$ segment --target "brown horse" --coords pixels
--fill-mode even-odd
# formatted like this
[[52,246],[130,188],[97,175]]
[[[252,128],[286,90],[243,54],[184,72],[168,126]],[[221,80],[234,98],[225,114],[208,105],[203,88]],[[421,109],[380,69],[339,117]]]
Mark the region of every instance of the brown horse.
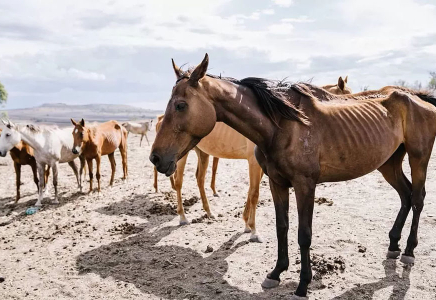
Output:
[[[217,192],[216,191],[216,185],[215,183],[216,179],[216,175],[219,159],[218,157],[213,157],[212,173],[211,184],[210,186],[212,190],[215,197],[219,196]],[[154,167],[154,184],[153,184],[156,194],[158,191],[158,183],[157,178],[158,174],[156,167]],[[164,115],[158,115],[157,117],[157,121],[155,127],[157,132],[159,131]],[[174,177],[175,176],[170,176],[170,177],[172,188],[176,190],[175,186]],[[198,175],[198,170],[199,164],[197,167],[197,171],[196,175]],[[193,149],[197,151],[197,150],[202,151],[197,148]],[[198,163],[200,164],[200,160]]]
[[338,82],[337,84],[333,84],[327,85],[322,86],[322,88],[333,94],[337,95],[352,94],[352,90],[347,86],[348,76],[346,76],[345,79],[341,79],[343,78],[341,77],[338,78]]
[[[215,175],[217,167],[218,158],[237,159],[245,159],[248,161],[250,182],[246,204],[242,216],[245,223],[245,233],[251,233],[250,241],[262,242],[256,231],[255,220],[256,210],[259,197],[259,188],[263,172],[256,160],[254,153],[254,143],[224,123],[217,123],[211,133],[201,140],[194,149],[196,151],[198,159],[198,165],[196,175],[204,210],[210,218],[212,215],[204,187],[204,183],[210,155],[214,155],[214,160],[212,180],[213,187],[215,183]],[[177,162],[177,168],[174,175],[173,188],[177,191],[178,211],[181,225],[188,224],[184,211],[181,193],[183,181],[183,174],[188,155],[186,155]],[[156,130],[158,133],[163,118],[156,123]]]
[[[39,192],[39,181],[37,173],[37,166],[35,158],[33,154],[33,149],[28,145],[24,142],[22,140],[19,144],[15,145],[15,147],[10,150],[10,155],[14,163],[14,167],[16,175],[16,196],[15,203],[17,203],[21,197],[20,193],[21,179],[21,166],[28,165],[32,168],[33,178]],[[47,183],[50,171],[50,167],[48,165],[45,174],[45,183]],[[0,136],[2,131],[0,127]]]
[[[160,172],[170,175],[175,171],[177,160],[181,158],[205,136],[210,133],[217,121],[223,121],[256,143],[256,158],[269,179],[275,207],[278,244],[278,258],[276,266],[261,285],[267,288],[278,286],[280,274],[287,269],[289,264],[287,236],[288,232],[289,188],[294,186],[299,220],[298,231],[298,242],[300,247],[301,261],[300,282],[293,298],[306,297],[308,285],[312,278],[310,255],[315,188],[317,183],[351,180],[378,169],[387,181],[399,194],[402,205],[389,236],[390,242],[387,257],[396,258],[400,254],[399,241],[409,210],[413,211],[412,225],[405,250],[400,260],[407,264],[414,263],[414,250],[418,243],[417,235],[420,215],[424,205],[426,173],[436,134],[436,99],[428,95],[421,98],[405,92],[394,91],[388,96],[361,101],[323,102],[314,97],[304,85],[296,84],[283,85],[260,78],[248,78],[241,80],[206,75],[209,60],[207,54],[203,61],[191,72],[184,72],[173,63],[173,67],[177,77],[161,128],[152,147],[150,159]],[[402,162],[407,152],[411,171],[412,183],[405,176],[402,169]]]
[[89,168],[90,188],[89,193],[93,192],[93,159],[96,159],[96,176],[98,184],[98,192],[101,192],[100,180],[101,176],[100,171],[101,156],[108,155],[111,166],[112,173],[111,174],[110,186],[113,186],[116,164],[114,154],[115,150],[119,148],[121,154],[123,167],[123,180],[127,178],[127,130],[115,121],[111,121],[90,127],[85,127],[85,122],[83,119],[78,123],[71,119],[74,126],[73,134],[74,142],[72,152],[75,154],[81,154],[86,160]]

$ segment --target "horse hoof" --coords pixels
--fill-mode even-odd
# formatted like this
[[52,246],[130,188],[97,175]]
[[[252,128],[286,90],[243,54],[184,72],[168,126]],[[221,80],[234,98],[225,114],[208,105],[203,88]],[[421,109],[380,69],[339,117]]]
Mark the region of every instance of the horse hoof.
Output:
[[392,251],[388,250],[386,257],[390,259],[396,259],[400,256],[401,252],[400,250],[398,251]]
[[37,207],[41,207],[42,205],[42,203],[41,202],[37,202],[37,204],[36,202],[34,206]]
[[248,227],[247,227],[244,229],[244,233],[251,233],[251,229]]
[[56,199],[52,201],[52,204],[59,204],[60,202]]
[[415,258],[411,256],[409,256],[402,254],[401,257],[400,261],[405,264],[409,265],[413,265],[415,260]]
[[306,296],[298,296],[294,294],[290,299],[293,300],[307,300],[310,299]]
[[262,239],[257,235],[252,235],[249,240],[251,242],[259,243],[263,243]]
[[184,221],[179,221],[179,224],[180,226],[189,225],[189,221],[187,220],[182,220]]
[[261,286],[266,289],[270,289],[279,286],[280,282],[280,280],[277,280],[271,279],[267,277],[262,283]]
[[215,197],[219,197],[219,194],[218,193],[214,193],[213,196]]

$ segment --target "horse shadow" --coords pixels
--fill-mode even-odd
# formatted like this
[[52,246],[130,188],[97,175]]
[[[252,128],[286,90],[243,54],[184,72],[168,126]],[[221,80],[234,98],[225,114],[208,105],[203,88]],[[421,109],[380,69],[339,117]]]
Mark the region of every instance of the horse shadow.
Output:
[[[154,194],[129,196],[122,201],[97,210],[98,212],[110,215],[126,215],[144,217],[149,221],[142,225],[139,233],[132,235],[121,241],[102,246],[84,253],[76,257],[76,267],[80,274],[94,273],[104,278],[112,277],[117,280],[133,284],[145,294],[152,294],[159,297],[173,299],[267,299],[285,297],[289,297],[298,286],[297,282],[291,281],[281,285],[277,288],[272,290],[265,290],[259,293],[250,293],[230,284],[226,279],[225,275],[229,269],[227,258],[240,248],[248,244],[248,241],[235,242],[243,233],[236,233],[227,240],[216,250],[209,254],[203,255],[190,248],[172,245],[159,245],[160,241],[181,226],[170,226],[162,227],[163,223],[177,216],[169,215],[150,215],[149,209],[154,203],[149,199],[154,197]],[[322,288],[320,284],[315,284],[310,289],[315,290]]]
[[[23,202],[21,199],[18,203],[7,204],[11,202],[15,201],[15,197],[11,197],[0,199],[0,217],[9,216],[14,215],[8,223],[9,224],[14,221],[22,219],[28,216],[25,212],[26,212],[27,208],[34,206],[37,200],[38,195],[36,192],[35,199],[28,200]],[[68,203],[74,202],[78,199],[84,196],[84,194],[80,192],[71,193],[69,196],[65,196],[69,193],[67,192],[60,192],[59,195],[59,204],[52,204],[51,201],[55,198],[52,195],[46,196],[42,202],[42,205],[39,211],[57,209]],[[30,194],[22,197],[23,198],[34,194]]]
[[397,273],[396,269],[397,265],[397,261],[393,259],[387,259],[383,261],[383,264],[385,273],[385,277],[374,283],[362,284],[353,288],[338,296],[334,298],[334,300],[351,299],[373,299],[375,292],[386,288],[392,286],[393,288],[392,292],[388,299],[391,300],[403,300],[408,291],[410,287],[410,277],[411,267],[406,265],[403,268],[401,276]]

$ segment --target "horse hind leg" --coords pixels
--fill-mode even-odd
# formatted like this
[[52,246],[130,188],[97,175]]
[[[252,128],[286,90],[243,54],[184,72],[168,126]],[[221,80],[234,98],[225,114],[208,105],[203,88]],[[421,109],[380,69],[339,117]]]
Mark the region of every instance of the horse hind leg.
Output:
[[218,157],[213,157],[212,173],[211,186],[212,192],[213,190],[214,197],[218,197],[219,196],[217,192],[216,191],[216,186],[215,184],[216,180],[216,176],[219,159]]
[[58,162],[56,162],[52,165],[53,173],[53,183],[55,191],[55,197],[53,203],[54,204],[59,204],[58,193]]
[[150,145],[150,144],[146,133],[144,134],[148,144],[149,147]]
[[414,251],[418,244],[418,230],[420,215],[424,206],[424,201],[426,193],[425,188],[425,184],[428,164],[431,154],[432,147],[428,147],[424,153],[420,153],[420,155],[416,155],[416,153],[408,151],[409,157],[409,162],[411,170],[412,182],[412,187],[411,204],[413,215],[410,232],[405,250],[401,257],[401,262],[408,264],[413,264],[415,260]]
[[110,186],[113,186],[114,179],[116,167],[116,163],[114,155],[114,153],[109,153],[108,156],[111,166],[111,173]]
[[123,170],[123,175],[122,180],[127,180],[128,169],[127,156],[127,136],[124,136],[124,138],[119,147],[119,149],[121,154]]
[[387,254],[387,258],[398,258],[401,252],[399,245],[399,242],[401,238],[401,233],[408,215],[411,208],[411,201],[412,185],[403,173],[402,164],[406,151],[404,145],[402,144],[383,166],[378,169],[382,174],[385,179],[397,192],[401,200],[401,206],[393,226],[389,233],[390,243]]

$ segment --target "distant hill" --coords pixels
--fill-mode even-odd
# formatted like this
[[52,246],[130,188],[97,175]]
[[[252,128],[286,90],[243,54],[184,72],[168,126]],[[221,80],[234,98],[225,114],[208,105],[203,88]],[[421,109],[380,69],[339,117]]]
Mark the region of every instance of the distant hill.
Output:
[[128,105],[104,104],[74,105],[69,105],[62,103],[47,103],[37,107],[32,108],[8,110],[8,115],[11,120],[19,122],[28,121],[33,123],[54,124],[62,125],[69,124],[71,118],[78,120],[82,118],[89,122],[104,122],[110,120],[126,121],[131,120],[141,120],[154,119],[158,115],[163,113],[164,111],[144,109]]

